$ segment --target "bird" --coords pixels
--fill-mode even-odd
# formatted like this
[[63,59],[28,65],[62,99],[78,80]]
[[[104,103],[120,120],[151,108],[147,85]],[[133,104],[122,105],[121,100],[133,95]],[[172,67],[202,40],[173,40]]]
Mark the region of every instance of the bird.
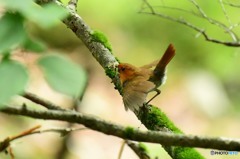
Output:
[[[122,95],[124,106],[126,111],[129,109],[134,112],[138,112],[140,107],[146,105],[162,92],[157,88],[160,86],[165,83],[166,77],[166,68],[168,64],[172,59],[175,55],[175,49],[173,45],[174,44],[169,44],[169,45],[165,52],[162,56],[160,60],[155,61],[149,64],[139,67],[137,67],[131,64],[127,63],[121,63],[117,66],[119,74],[120,81],[122,86]],[[156,93],[151,99],[146,102],[146,100],[148,93],[153,91],[157,92]]]

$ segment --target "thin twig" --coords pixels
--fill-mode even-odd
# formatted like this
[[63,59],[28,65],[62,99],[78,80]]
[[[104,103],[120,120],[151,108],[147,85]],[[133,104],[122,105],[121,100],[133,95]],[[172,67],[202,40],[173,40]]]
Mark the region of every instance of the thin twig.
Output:
[[45,111],[41,110],[32,110],[25,107],[23,108],[6,106],[6,107],[0,110],[2,112],[9,114],[19,115],[31,117],[37,119],[59,120],[68,122],[82,124],[87,127],[94,130],[110,135],[116,136],[118,137],[136,141],[143,142],[158,143],[167,146],[174,146],[193,147],[206,148],[226,150],[231,150],[240,151],[240,141],[236,139],[222,138],[218,137],[218,138],[207,137],[193,136],[189,135],[175,134],[166,132],[146,131],[141,131],[137,129],[132,130],[130,135],[128,131],[128,128],[111,123],[105,121],[98,118],[82,114],[77,112],[69,111],[49,110]]
[[36,126],[21,133],[15,136],[13,136],[9,138],[10,140],[11,141],[21,138],[25,136],[27,136],[32,133],[36,130],[40,128],[41,126],[42,125],[38,125]]
[[[193,11],[191,11],[180,8],[167,6],[154,6],[154,8],[159,8],[164,9],[173,10],[181,12],[186,13],[193,15],[197,17],[201,17],[202,16],[198,14]],[[144,7],[143,5],[139,11],[140,14],[142,10],[143,11],[144,11],[149,8],[149,6],[145,7],[146,5],[145,3]],[[153,9],[153,6],[150,7]],[[149,2],[148,4],[150,5]]]
[[223,3],[232,7],[240,8],[240,5],[239,4],[235,4],[228,2],[223,2]]
[[[150,10],[150,12],[142,10],[142,8],[139,12],[144,14],[148,14],[158,16],[165,19],[182,24],[198,32],[199,33],[204,36],[205,40],[215,43],[222,44],[227,46],[238,47],[240,46],[240,42],[238,39],[237,35],[233,32],[231,31],[232,29],[227,27],[226,25],[222,23],[207,16],[205,13],[198,4],[194,0],[190,0],[198,10],[200,13],[200,17],[201,17],[209,21],[209,23],[213,24],[223,29],[224,29],[224,31],[228,32],[231,37],[232,37],[233,41],[234,42],[227,41],[223,41],[209,37],[209,36],[205,31],[205,29],[200,28],[188,22],[183,18],[175,18],[171,16],[161,13],[155,11],[153,7],[147,0],[143,0],[143,1]],[[195,15],[196,16],[195,12],[193,15]]]
[[9,156],[10,154],[11,159],[14,159],[15,158],[14,155],[13,151],[11,147],[9,147],[8,150]]
[[38,129],[42,126],[38,125],[34,127],[14,136],[5,138],[3,141],[0,141],[0,152],[4,151],[8,146],[9,148],[10,143],[20,138],[26,137],[30,135],[39,134],[50,132],[53,132],[61,134],[61,136],[64,136],[68,134],[73,131],[85,130],[88,129],[84,127],[82,128],[54,128],[42,130],[36,130]]
[[207,15],[203,10],[198,4],[195,0],[190,0],[190,1],[198,10],[203,18],[205,19],[210,23],[219,27],[220,28],[224,29],[224,31],[225,31],[232,37],[233,41],[238,41],[238,39],[237,35],[228,28],[225,24],[221,22],[211,18],[207,16]]
[[145,148],[141,147],[144,146],[139,144],[141,143],[138,143],[138,144],[131,141],[126,141],[128,146],[138,155],[139,159],[150,159],[150,157],[147,153]]
[[123,152],[124,147],[126,143],[126,140],[123,140],[123,141],[120,148],[118,155],[118,159],[121,159]]
[[[52,132],[58,133],[62,136],[65,136],[71,132],[75,131],[86,130],[88,129],[84,127],[78,128],[72,128],[66,127],[68,128],[54,128],[42,130],[35,131],[28,134],[28,135],[39,134],[43,133]],[[27,136],[26,134],[25,136]]]
[[148,2],[147,0],[143,0],[143,1],[147,6],[150,10],[152,14],[155,14],[155,10],[153,8]]
[[219,2],[220,4],[225,17],[227,20],[230,26],[232,26],[232,23],[227,13],[224,5],[222,0],[219,0]]
[[231,30],[235,28],[240,26],[240,22],[235,24],[234,24],[229,27],[230,31]]
[[140,159],[150,159],[149,155],[146,153],[146,149],[142,147],[143,146],[138,143],[133,142],[128,140],[123,140],[123,141],[120,148],[118,156],[118,159],[121,159],[123,151],[124,148],[126,144],[134,151],[139,158]]
[[[68,144],[70,140],[71,142],[72,136],[72,134],[67,135],[65,138],[64,138],[60,144],[60,146],[56,153],[55,158],[58,159],[65,159],[69,152],[69,151],[67,147],[67,142]],[[72,108],[76,111],[80,111],[78,110],[79,108],[78,99],[75,99],[73,102]],[[67,123],[68,128],[69,127],[71,127],[75,124],[71,123]],[[83,97],[85,90],[84,88],[83,94],[80,96]]]
[[77,12],[77,6],[78,0],[69,0],[68,4],[68,8],[74,11],[75,12]]
[[[5,138],[4,140],[0,142],[0,152],[4,151],[10,146],[10,142],[14,141],[15,140],[26,136],[32,133],[36,130],[40,128],[42,126],[38,125],[36,126],[35,126],[32,128],[22,132],[21,133],[14,136]],[[14,157],[14,156],[12,152],[11,153],[10,151],[10,155],[13,159]],[[10,150],[11,151],[11,147]]]
[[47,108],[47,109],[54,110],[62,110],[66,111],[68,109],[64,109],[59,106],[56,105],[49,101],[39,97],[39,96],[36,95],[32,93],[26,92],[22,95],[22,96],[27,99],[28,99],[33,102],[37,104],[39,104]]

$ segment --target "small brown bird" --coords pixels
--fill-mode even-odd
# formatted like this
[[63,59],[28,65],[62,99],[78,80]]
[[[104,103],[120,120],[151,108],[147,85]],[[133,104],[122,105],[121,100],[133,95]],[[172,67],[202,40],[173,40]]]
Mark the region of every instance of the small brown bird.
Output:
[[[165,82],[166,77],[165,76],[167,63],[168,64],[175,55],[175,50],[173,45],[171,44],[170,44],[165,52],[159,62],[155,61],[147,65],[145,65],[141,67],[136,67],[130,64],[126,63],[121,63],[118,65],[118,69],[120,77],[120,79],[123,89],[123,100],[125,108],[125,111],[129,109],[135,112],[139,110],[139,107],[141,107],[145,104],[147,104],[157,96],[160,94],[160,90],[158,90],[158,87]],[[156,95],[152,97],[149,101],[145,103],[147,95],[147,94],[152,91],[156,91]],[[150,69],[155,66],[156,66],[154,70]]]

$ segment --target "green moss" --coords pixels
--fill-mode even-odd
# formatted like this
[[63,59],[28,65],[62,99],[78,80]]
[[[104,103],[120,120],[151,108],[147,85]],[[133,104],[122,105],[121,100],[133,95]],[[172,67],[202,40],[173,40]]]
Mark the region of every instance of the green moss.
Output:
[[2,61],[8,60],[12,57],[11,56],[10,52],[6,52],[2,53],[3,57],[2,56]]
[[133,135],[135,131],[133,127],[129,127],[129,126],[125,128],[124,135],[126,138],[131,138]]
[[148,151],[146,145],[140,142],[138,145],[139,149],[143,152],[147,154],[148,154]]
[[182,134],[182,131],[175,126],[169,119],[165,114],[164,112],[163,112],[159,109],[156,107],[152,106],[141,112],[140,117],[141,120],[148,129],[153,130],[160,130],[162,128],[168,128],[166,129],[170,130],[175,133]]
[[175,147],[174,151],[175,157],[175,159],[204,159],[204,157],[195,150],[196,149],[185,147]]
[[105,46],[108,50],[112,52],[112,48],[107,38],[102,32],[98,31],[93,31],[91,34],[92,40],[96,42],[99,42]]
[[105,70],[106,75],[112,79],[114,79],[116,77],[117,73],[117,71],[113,69],[106,67]]
[[110,68],[106,67],[105,70],[106,75],[112,79],[115,85],[115,89],[117,89],[121,95],[122,93],[122,87],[120,81],[117,82],[118,79],[119,81],[119,78],[117,78],[118,74],[117,70],[115,69]]
[[[158,108],[151,105],[150,105],[146,108],[141,110],[138,116],[142,122],[148,129],[153,130],[160,130],[166,128],[176,134],[183,134],[183,132],[175,126],[173,122],[167,117],[165,113],[164,113],[159,109]],[[171,154],[174,156],[174,159],[204,159],[204,157],[193,148],[179,147],[172,146],[167,148],[169,151],[167,152]]]

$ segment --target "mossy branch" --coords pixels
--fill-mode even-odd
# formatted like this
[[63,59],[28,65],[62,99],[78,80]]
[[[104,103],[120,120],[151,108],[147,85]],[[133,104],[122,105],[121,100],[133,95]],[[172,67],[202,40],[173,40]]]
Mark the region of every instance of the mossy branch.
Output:
[[[183,134],[183,132],[177,127],[175,125],[166,115],[166,114],[156,107],[152,105],[148,105],[148,107],[144,107],[136,114],[143,124],[150,130],[160,131],[165,132],[170,132],[176,134]],[[195,159],[203,159],[204,157],[198,152],[193,148],[184,147],[172,146],[163,146],[164,148],[173,159],[184,159],[188,158]]]
[[116,67],[119,63],[115,56],[112,53],[112,48],[105,35],[99,31],[93,30],[88,26],[85,22],[76,12],[75,8],[73,7],[68,7],[70,6],[65,7],[61,2],[52,0],[36,0],[36,4],[37,3],[41,5],[46,3],[53,2],[60,6],[64,7],[69,12],[69,16],[65,19],[63,21],[64,24],[73,31],[76,36],[82,40],[82,41],[92,54],[94,57],[105,70],[106,74],[111,78],[114,84],[116,89],[121,93],[121,90],[120,81],[118,77],[118,73],[116,69]]

